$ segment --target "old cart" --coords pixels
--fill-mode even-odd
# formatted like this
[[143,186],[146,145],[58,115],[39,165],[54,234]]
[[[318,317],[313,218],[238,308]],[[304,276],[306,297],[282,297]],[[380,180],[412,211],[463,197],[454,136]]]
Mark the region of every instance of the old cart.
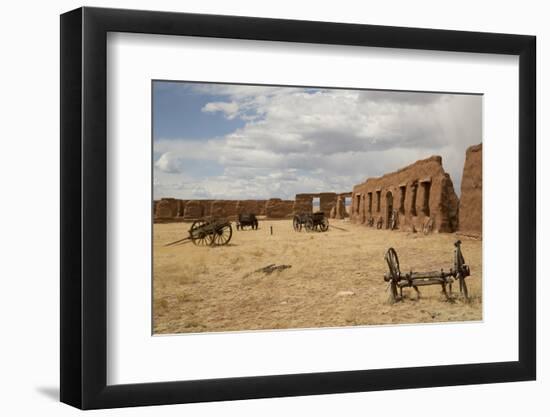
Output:
[[171,246],[180,243],[184,243],[190,240],[197,246],[216,246],[228,244],[232,236],[232,227],[230,222],[226,219],[208,218],[203,218],[193,222],[191,227],[188,232],[188,236],[184,238],[166,245],[164,246]]
[[403,299],[403,287],[413,287],[420,297],[420,292],[417,287],[429,285],[440,285],[444,294],[448,300],[451,299],[453,282],[457,280],[459,284],[460,293],[468,300],[468,290],[466,284],[465,278],[470,276],[470,268],[465,262],[464,258],[461,251],[461,241],[459,240],[454,243],[455,246],[453,267],[446,271],[442,269],[440,271],[420,272],[415,272],[411,271],[403,274],[400,270],[399,260],[396,252],[394,248],[389,248],[385,255],[385,259],[389,268],[389,272],[384,275],[384,281],[389,282],[390,294],[390,300],[394,302]]
[[243,230],[246,228],[244,227],[249,227],[253,230],[257,230],[258,228],[258,221],[255,214],[251,213],[242,213],[238,215],[238,219],[236,225],[237,230]]
[[388,227],[390,230],[394,230],[397,228],[398,224],[398,219],[399,215],[397,210],[392,210],[388,223]]
[[323,212],[316,212],[314,213],[304,213],[295,215],[293,219],[293,227],[295,231],[301,231],[303,226],[307,232],[317,231],[322,232],[327,231],[329,227],[329,223]]

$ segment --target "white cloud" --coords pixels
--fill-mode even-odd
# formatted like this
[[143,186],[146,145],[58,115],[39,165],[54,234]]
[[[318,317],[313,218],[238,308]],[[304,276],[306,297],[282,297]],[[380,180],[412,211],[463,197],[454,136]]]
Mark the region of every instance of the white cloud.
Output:
[[161,171],[167,173],[177,173],[181,172],[182,167],[181,160],[172,152],[167,152],[162,154],[159,159],[155,163],[155,167]]
[[[434,154],[442,155],[445,169],[450,173],[458,193],[465,151],[468,146],[481,142],[481,96],[346,90],[313,90],[282,88],[220,85],[197,85],[197,90],[227,96],[227,100],[207,103],[202,110],[206,112],[222,112],[227,119],[240,118],[246,122],[243,127],[221,138],[213,138],[207,141],[167,140],[155,140],[155,151],[159,156],[155,163],[155,195],[196,198],[208,196],[214,198],[266,198],[273,197],[292,198],[297,192],[348,191],[357,183],[370,176],[377,176]],[[209,161],[223,167],[223,174],[212,176],[186,171],[185,160]]]
[[222,112],[227,119],[231,120],[238,116],[239,112],[239,106],[236,102],[232,101],[233,102],[211,102],[206,104],[202,109],[203,112]]

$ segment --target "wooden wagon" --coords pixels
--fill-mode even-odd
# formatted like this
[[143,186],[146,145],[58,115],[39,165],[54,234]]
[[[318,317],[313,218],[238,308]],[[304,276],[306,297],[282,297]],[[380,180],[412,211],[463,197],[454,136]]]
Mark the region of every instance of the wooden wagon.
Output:
[[316,212],[314,213],[304,213],[295,215],[293,219],[293,226],[294,230],[300,232],[304,227],[307,232],[317,231],[322,232],[326,232],[329,227],[329,223],[323,212]]

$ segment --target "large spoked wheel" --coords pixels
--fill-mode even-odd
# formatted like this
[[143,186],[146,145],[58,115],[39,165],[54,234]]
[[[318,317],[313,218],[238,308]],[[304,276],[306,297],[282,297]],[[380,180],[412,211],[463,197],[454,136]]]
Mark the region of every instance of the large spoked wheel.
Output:
[[391,276],[393,280],[398,281],[400,280],[400,269],[399,260],[396,252],[394,248],[389,248],[387,252],[386,251],[385,259],[388,265]]
[[460,277],[459,280],[459,284],[460,292],[466,301],[469,301],[469,297],[468,290],[465,279],[462,277]]
[[295,216],[293,219],[293,226],[294,230],[298,232],[301,231],[302,225],[298,216]]
[[307,232],[311,232],[315,230],[315,226],[313,221],[314,220],[310,218],[306,220],[305,224],[305,228]]
[[206,232],[206,227],[208,224],[208,222],[201,220],[197,220],[193,222],[193,223],[189,231],[192,242],[197,246],[207,246],[212,245],[213,241],[213,235]]
[[431,218],[427,218],[429,219],[424,223],[423,229],[423,233],[426,235],[432,232],[433,230],[433,221]]
[[219,246],[228,244],[231,239],[232,235],[232,228],[230,224],[229,224],[215,230],[213,234],[213,245],[215,245]]
[[397,284],[400,279],[400,271],[399,260],[396,252],[393,248],[389,248],[385,255],[385,259],[388,265],[389,270],[391,278],[390,281],[390,301],[394,302],[398,300]]
[[319,228],[321,232],[326,232],[329,228],[329,223],[328,219],[323,219],[323,221],[319,224]]
[[389,299],[390,303],[394,303],[398,301],[399,299],[398,291],[396,282],[392,281],[390,281],[390,294]]
[[390,228],[391,230],[395,230],[397,226],[397,220],[398,216],[396,212],[393,212],[392,215],[390,222]]

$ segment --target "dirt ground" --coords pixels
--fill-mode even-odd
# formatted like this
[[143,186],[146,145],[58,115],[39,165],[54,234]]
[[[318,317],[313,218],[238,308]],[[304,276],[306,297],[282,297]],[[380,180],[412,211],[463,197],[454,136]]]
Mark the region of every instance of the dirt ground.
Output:
[[[421,297],[418,301],[413,289],[404,289],[404,301],[389,304],[389,292],[383,278],[387,268],[384,258],[385,251],[392,245],[398,253],[402,271],[448,270],[452,265],[455,234],[439,234],[427,235],[373,229],[339,220],[331,220],[329,232],[322,233],[294,232],[290,220],[260,221],[259,231],[233,231],[232,241],[225,247],[197,247],[190,243],[168,247],[163,245],[186,236],[190,223],[154,224],[153,330],[155,334],[273,329],[332,327],[385,324],[482,320],[482,241],[460,237],[465,260],[470,266],[472,275],[466,280],[470,294],[470,303],[458,298],[453,302],[446,301],[439,286],[420,287]],[[271,264],[284,264],[292,267],[269,274],[254,271]],[[458,295],[458,283],[452,287],[454,295]]]

